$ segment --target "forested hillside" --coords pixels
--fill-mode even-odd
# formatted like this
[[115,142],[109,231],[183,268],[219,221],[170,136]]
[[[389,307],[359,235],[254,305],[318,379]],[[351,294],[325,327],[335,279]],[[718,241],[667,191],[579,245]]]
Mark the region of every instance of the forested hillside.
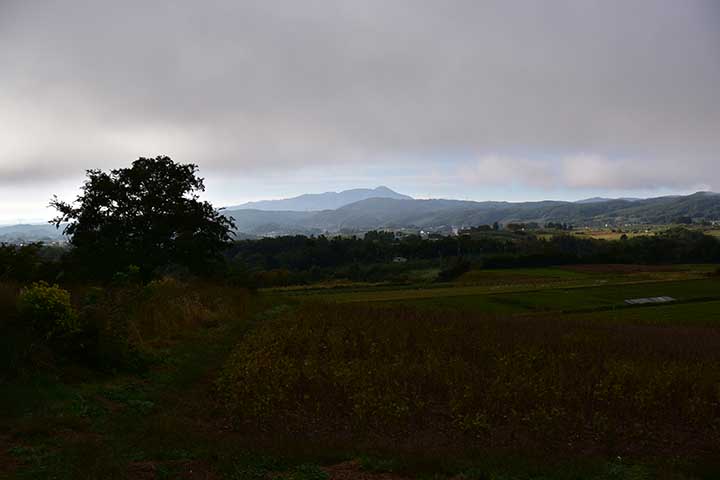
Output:
[[271,212],[256,210],[226,210],[225,215],[234,217],[239,232],[258,235],[353,231],[363,231],[387,228],[417,228],[431,230],[439,230],[455,227],[459,228],[494,223],[506,224],[515,222],[564,223],[580,226],[639,224],[666,224],[720,220],[720,194],[699,192],[688,196],[661,197],[642,200],[613,200],[584,203],[552,201],[513,203],[509,202],[479,202],[435,199],[427,200],[383,198],[372,198],[353,203],[334,210],[314,212]]

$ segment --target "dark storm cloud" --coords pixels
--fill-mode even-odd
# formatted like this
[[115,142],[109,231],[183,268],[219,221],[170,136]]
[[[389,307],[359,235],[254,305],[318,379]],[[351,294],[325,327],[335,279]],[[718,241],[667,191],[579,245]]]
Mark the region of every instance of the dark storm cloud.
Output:
[[685,187],[703,184],[720,188],[720,169],[714,167],[720,147],[720,10],[715,1],[570,1],[526,2],[333,0],[297,2],[245,1],[102,1],[32,2],[0,0],[0,183],[66,174],[83,168],[114,166],[142,154],[166,153],[203,164],[204,170],[237,173],[322,164],[366,165],[380,160],[422,158],[435,168],[442,167],[442,156],[462,155],[477,182],[502,184],[506,175],[531,185],[616,188]]

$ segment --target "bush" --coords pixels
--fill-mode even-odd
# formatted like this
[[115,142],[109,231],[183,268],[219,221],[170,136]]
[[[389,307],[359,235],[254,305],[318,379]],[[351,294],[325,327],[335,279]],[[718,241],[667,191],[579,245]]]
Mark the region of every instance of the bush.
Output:
[[129,340],[127,314],[123,306],[128,300],[122,295],[116,298],[108,291],[98,287],[91,287],[84,293],[80,315],[82,330],[75,338],[74,349],[71,353],[75,359],[87,366],[102,371],[124,371],[141,372],[146,370],[150,360],[148,356]]
[[52,340],[73,335],[81,331],[77,313],[71,303],[70,293],[56,285],[51,285],[42,281],[33,284],[20,292],[17,303],[18,310],[22,319],[28,322],[36,333],[46,340]]
[[142,372],[174,342],[200,328],[214,328],[228,321],[241,318],[249,312],[249,296],[247,290],[200,282],[189,283],[166,277],[143,285],[131,279],[103,287],[76,284],[71,293],[58,286],[42,282],[32,284],[22,289],[14,283],[0,283],[0,379],[13,377],[22,372],[57,366],[67,362],[104,372]]
[[442,270],[438,273],[437,280],[439,282],[448,282],[456,279],[471,269],[471,265],[469,261],[459,258],[452,263],[446,268]]

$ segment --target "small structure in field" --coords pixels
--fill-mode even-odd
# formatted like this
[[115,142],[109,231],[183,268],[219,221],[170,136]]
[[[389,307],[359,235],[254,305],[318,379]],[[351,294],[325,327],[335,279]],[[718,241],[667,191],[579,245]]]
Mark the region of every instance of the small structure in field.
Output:
[[659,303],[667,303],[675,301],[675,298],[667,296],[661,296],[657,297],[652,297],[632,299],[626,299],[624,303],[631,305],[656,304]]
[[393,263],[405,263],[409,260],[405,257],[399,256],[397,256],[393,258]]

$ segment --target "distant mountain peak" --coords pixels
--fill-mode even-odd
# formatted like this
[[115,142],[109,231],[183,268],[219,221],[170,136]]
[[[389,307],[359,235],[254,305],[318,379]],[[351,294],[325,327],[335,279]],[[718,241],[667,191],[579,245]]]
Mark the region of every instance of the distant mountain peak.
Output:
[[573,203],[580,204],[584,204],[599,203],[613,201],[624,201],[633,202],[637,201],[642,200],[641,198],[629,197],[612,198],[600,197],[593,197],[576,201]]
[[251,209],[273,211],[312,211],[333,210],[355,202],[373,198],[413,199],[411,197],[398,193],[385,186],[379,186],[374,188],[361,188],[346,190],[338,192],[328,192],[313,194],[305,194],[295,197],[285,199],[250,202],[237,206],[225,207],[228,210]]

